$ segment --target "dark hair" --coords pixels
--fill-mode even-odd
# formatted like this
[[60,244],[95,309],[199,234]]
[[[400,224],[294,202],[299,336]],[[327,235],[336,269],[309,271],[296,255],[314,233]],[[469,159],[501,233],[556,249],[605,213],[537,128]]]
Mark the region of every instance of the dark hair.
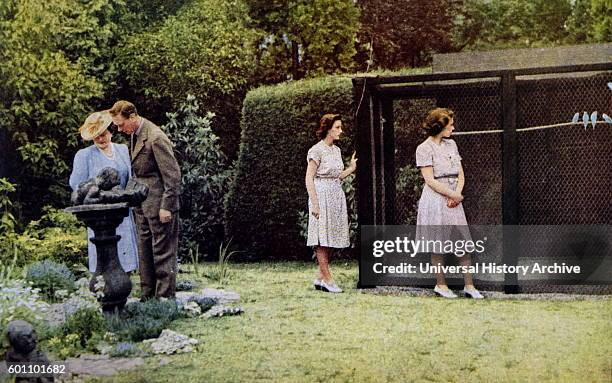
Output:
[[436,136],[449,124],[450,120],[454,118],[454,113],[452,110],[445,108],[436,108],[431,110],[427,116],[422,124],[422,128],[428,136]]
[[320,120],[320,124],[316,131],[317,139],[324,139],[327,135],[328,132],[332,127],[335,121],[341,120],[340,114],[324,114]]
[[138,115],[135,105],[128,101],[121,100],[117,101],[109,111],[112,117],[116,117],[114,116],[120,115],[127,120],[133,114]]

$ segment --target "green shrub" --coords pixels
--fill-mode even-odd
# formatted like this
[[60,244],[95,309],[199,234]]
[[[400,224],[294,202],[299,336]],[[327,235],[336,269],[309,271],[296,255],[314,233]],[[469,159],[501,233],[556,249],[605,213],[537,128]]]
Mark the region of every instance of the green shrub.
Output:
[[39,220],[33,221],[30,222],[27,227],[27,231],[32,232],[44,232],[45,230],[60,229],[65,232],[73,234],[81,234],[85,226],[77,219],[75,215],[53,207],[51,206],[45,206],[42,210],[43,214]]
[[96,295],[89,290],[89,280],[86,278],[81,278],[75,283],[76,291],[69,295],[69,297],[63,303],[65,319],[69,318],[79,311],[84,309],[91,310],[100,310],[100,305]]
[[197,285],[194,281],[188,280],[178,280],[176,283],[176,291],[190,291],[194,289]]
[[132,342],[138,342],[147,339],[159,337],[159,336],[168,323],[165,322],[159,319],[155,319],[139,316],[128,319],[117,317],[112,317],[107,320],[107,325],[117,336],[121,340]]
[[354,151],[353,138],[353,89],[350,77],[333,76],[258,88],[248,93],[243,103],[241,143],[235,181],[232,185],[226,206],[225,219],[226,238],[233,238],[235,244],[249,256],[254,258],[285,259],[308,258],[310,254],[296,224],[300,213],[306,209],[308,197],[305,186],[306,156],[308,149],[318,141],[314,132],[322,114],[331,112],[342,114],[345,130],[344,138],[337,144],[344,155]]
[[139,302],[128,303],[120,314],[107,317],[107,330],[117,335],[118,340],[130,342],[138,342],[146,339],[158,337],[170,322],[183,316],[177,303],[172,300],[162,300],[152,299],[143,303]]
[[2,262],[0,262],[0,286],[6,285],[14,279],[17,279],[20,275],[20,268],[17,267],[17,259],[18,253],[14,250],[12,258],[6,257],[6,259],[2,258]]
[[81,338],[78,334],[73,333],[65,335],[59,334],[50,338],[42,342],[42,347],[47,351],[51,353],[61,360],[70,357],[77,357],[85,350],[81,343]]
[[164,300],[152,299],[145,302],[134,302],[126,305],[121,316],[130,317],[146,317],[163,320],[169,322],[181,317],[181,313],[177,302],[173,300]]
[[218,136],[211,130],[211,124],[214,116],[211,112],[204,117],[198,116],[199,104],[194,96],[188,95],[177,112],[167,114],[169,121],[164,127],[175,146],[175,152],[181,169],[182,177],[180,246],[179,251],[180,259],[188,259],[189,249],[197,244],[200,251],[209,255],[221,242],[223,238],[223,200],[229,188],[234,173],[231,165],[221,150]]
[[75,290],[75,276],[64,264],[60,264],[47,259],[40,262],[37,262],[29,266],[26,275],[26,280],[30,281],[33,287],[39,288],[41,292],[49,301],[54,301],[58,290],[66,290],[67,292],[71,292]]
[[64,263],[71,267],[75,265],[82,265],[87,263],[87,238],[86,229],[70,214],[54,208],[44,207],[45,214],[38,220],[30,222],[22,234],[8,233],[0,239],[0,261],[5,262],[13,257],[15,251],[17,251],[17,266],[23,266],[30,263],[47,259]]
[[129,342],[120,342],[112,347],[112,348],[109,352],[109,356],[114,357],[131,357],[145,354],[136,344]]
[[16,191],[15,187],[16,185],[11,183],[5,178],[0,178],[0,212],[1,216],[0,223],[0,235],[13,232],[15,228],[16,222],[14,215],[12,213],[13,207],[13,203],[11,199],[11,195]]
[[41,335],[42,348],[52,353],[58,358],[63,359],[70,357],[75,357],[86,351],[96,351],[99,341],[104,339],[104,335],[106,327],[105,319],[101,311],[100,305],[97,301],[95,296],[89,291],[87,279],[82,278],[74,284],[77,288],[63,304],[65,322],[60,326],[48,328],[42,327],[44,331]]
[[225,245],[223,243],[219,246],[218,261],[216,266],[210,270],[210,272],[205,274],[206,277],[214,281],[215,281],[221,285],[225,284],[227,280],[231,278],[232,272],[228,266],[230,258],[239,251],[229,251],[231,240]]
[[79,334],[80,345],[85,348],[91,348],[92,346],[89,341],[96,334],[104,333],[106,326],[105,318],[99,307],[95,308],[82,308],[69,317],[67,321],[63,326],[63,331],[64,335],[75,334]]
[[406,215],[402,217],[398,217],[398,224],[411,225],[416,225],[416,221],[418,208],[418,201],[422,192],[424,182],[419,169],[412,165],[409,164],[397,170],[396,183],[396,200],[410,203],[409,209],[399,211]]

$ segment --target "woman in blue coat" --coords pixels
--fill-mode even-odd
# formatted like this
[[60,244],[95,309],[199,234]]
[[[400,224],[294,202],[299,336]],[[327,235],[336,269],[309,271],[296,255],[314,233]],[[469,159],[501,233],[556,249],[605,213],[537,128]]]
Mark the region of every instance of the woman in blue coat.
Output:
[[[83,139],[87,141],[93,141],[93,145],[78,151],[74,157],[73,168],[69,181],[70,185],[73,190],[77,189],[79,184],[96,176],[100,170],[106,167],[111,167],[117,170],[120,176],[121,187],[125,188],[131,174],[131,163],[127,145],[111,143],[112,134],[109,128],[113,120],[107,110],[91,114],[79,130]],[[118,255],[121,266],[127,273],[138,268],[138,259],[137,236],[132,213],[130,209],[130,213],[117,228],[117,233],[121,238],[118,243]],[[92,242],[88,240],[89,271],[95,272],[97,264],[96,249]],[[91,239],[94,235],[93,231],[88,228],[88,238]]]

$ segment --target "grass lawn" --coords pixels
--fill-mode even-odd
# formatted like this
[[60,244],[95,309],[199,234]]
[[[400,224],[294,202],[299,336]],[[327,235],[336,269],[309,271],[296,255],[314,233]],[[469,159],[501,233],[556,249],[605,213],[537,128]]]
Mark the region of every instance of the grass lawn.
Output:
[[[384,382],[612,382],[612,300],[576,301],[571,302],[494,300],[476,301],[465,299],[450,301],[439,298],[398,296],[380,296],[356,291],[357,263],[332,263],[332,271],[345,293],[336,295],[316,291],[310,286],[315,273],[315,263],[256,264],[230,265],[231,277],[224,286],[241,294],[241,305],[245,310],[244,315],[205,320],[191,319],[174,322],[172,328],[202,341],[195,353],[171,356],[172,362],[162,366],[155,366],[156,358],[149,358],[146,367],[99,381],[140,382]],[[197,279],[203,287],[217,287],[214,282],[181,273],[181,279]],[[215,266],[203,265],[205,272]]]

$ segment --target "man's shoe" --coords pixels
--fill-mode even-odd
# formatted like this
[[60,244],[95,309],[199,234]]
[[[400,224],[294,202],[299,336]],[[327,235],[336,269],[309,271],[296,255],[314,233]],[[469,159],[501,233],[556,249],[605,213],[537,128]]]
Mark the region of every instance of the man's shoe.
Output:
[[452,299],[457,298],[457,295],[453,293],[450,289],[443,289],[436,285],[434,288],[434,292],[440,296],[445,298]]
[[465,294],[466,298],[479,299],[484,299],[484,297],[479,291],[474,288],[475,289],[465,289],[464,287],[463,292]]
[[315,279],[313,283],[315,290],[321,290],[321,280],[317,279]]
[[342,291],[335,283],[331,283],[329,284],[322,280],[321,279],[321,284],[320,286],[322,291],[333,293],[341,293]]

